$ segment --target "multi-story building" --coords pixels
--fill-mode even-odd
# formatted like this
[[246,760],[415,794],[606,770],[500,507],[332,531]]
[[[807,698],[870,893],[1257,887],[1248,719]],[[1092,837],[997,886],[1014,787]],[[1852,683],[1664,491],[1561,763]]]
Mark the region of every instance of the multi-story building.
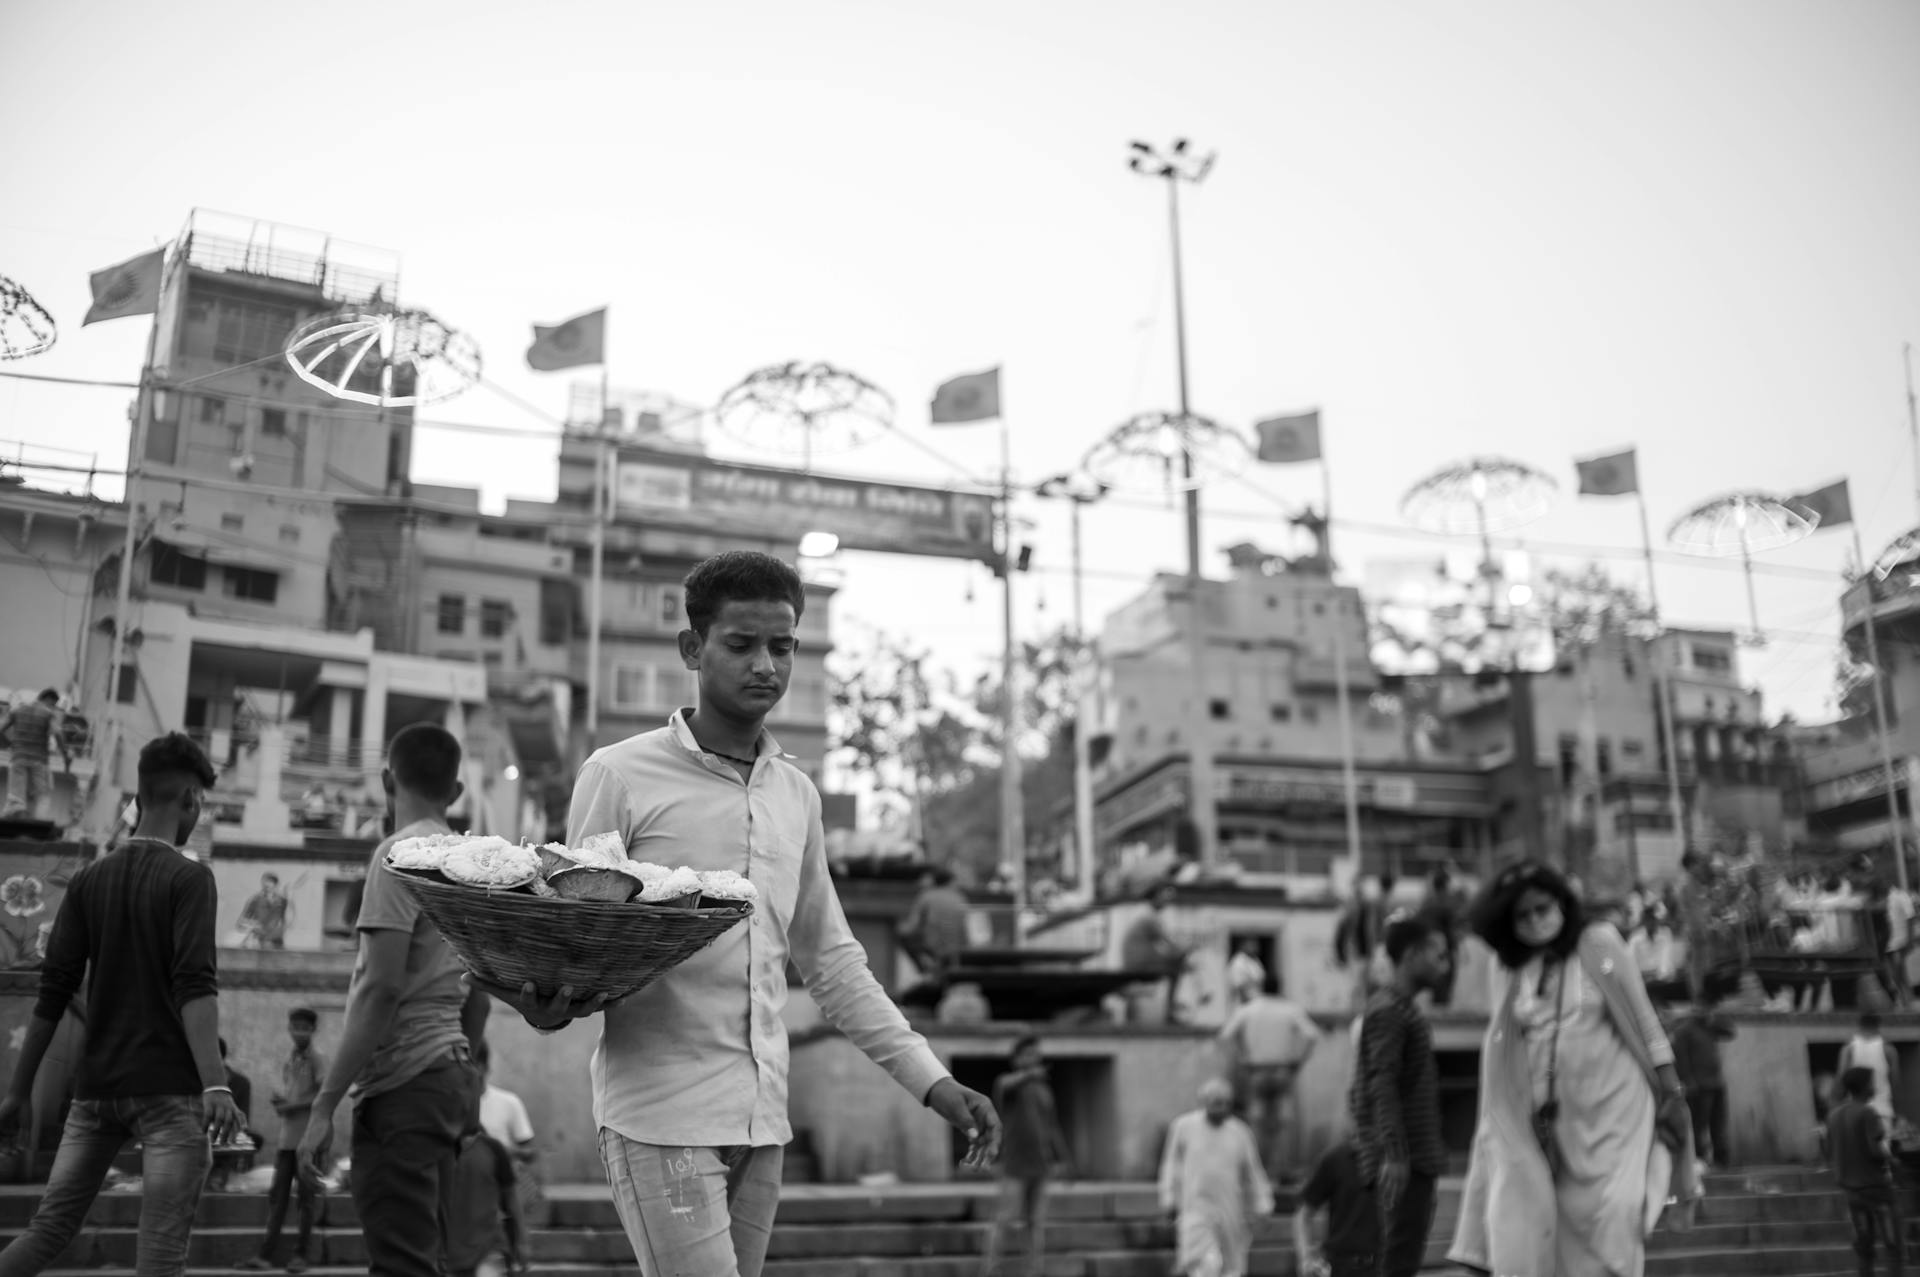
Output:
[[[1360,593],[1331,579],[1324,554],[1288,562],[1245,549],[1235,553],[1232,578],[1199,582],[1208,749],[1214,758],[1219,847],[1247,876],[1306,889],[1322,885],[1347,847],[1335,653],[1344,651],[1365,871],[1410,874],[1447,864],[1476,865],[1489,853],[1492,815],[1485,779],[1475,768],[1437,754],[1421,725],[1379,691],[1381,682],[1368,657],[1366,618]],[[1175,847],[1188,804],[1189,708],[1196,695],[1187,629],[1195,614],[1184,576],[1161,576],[1110,618],[1100,637],[1107,754],[1096,778],[1096,836],[1101,860],[1109,865],[1129,843]]]

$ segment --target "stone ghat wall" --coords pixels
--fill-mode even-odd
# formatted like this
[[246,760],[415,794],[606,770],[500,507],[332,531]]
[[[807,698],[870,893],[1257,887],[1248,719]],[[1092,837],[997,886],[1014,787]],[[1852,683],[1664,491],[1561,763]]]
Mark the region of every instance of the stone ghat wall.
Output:
[[[1115,1180],[1153,1177],[1166,1124],[1195,1103],[1195,1090],[1218,1066],[1211,1030],[1090,1026],[1042,1030],[1055,1086],[1081,1175]],[[790,1109],[795,1130],[806,1134],[819,1180],[848,1183],[865,1174],[891,1173],[910,1181],[942,1181],[955,1176],[953,1139],[942,1123],[842,1038],[818,1023],[803,989],[790,1002],[792,1038]],[[1854,1030],[1850,1015],[1752,1013],[1731,1016],[1739,1035],[1724,1050],[1734,1154],[1746,1162],[1801,1161],[1818,1156],[1813,1077],[1827,1071]],[[233,1063],[254,1082],[254,1128],[272,1145],[279,1133],[268,1104],[287,1050],[286,1012],[302,1005],[320,1013],[319,1049],[330,1053],[343,1020],[352,954],[222,950],[221,1016]],[[543,1038],[498,1005],[488,1026],[497,1083],[521,1095],[536,1130],[550,1180],[592,1182],[601,1179],[588,1067],[599,1034],[588,1024]],[[1345,1022],[1325,1016],[1326,1042],[1301,1076],[1292,1156],[1303,1163],[1337,1138],[1344,1126],[1351,1066],[1351,1035]],[[1470,1137],[1483,1020],[1469,1012],[1434,1017],[1451,1143],[1464,1154]],[[937,1055],[967,1084],[986,1090],[1026,1025],[924,1026]],[[51,1123],[78,1040],[77,1024],[68,1021],[36,1087],[39,1150],[49,1152],[58,1133]],[[38,986],[35,972],[0,971],[0,1027],[7,1029],[4,1067],[10,1074]],[[1904,1061],[1901,1111],[1920,1115],[1920,1015],[1888,1013],[1887,1034]],[[343,1106],[336,1147],[347,1148],[346,1110]]]

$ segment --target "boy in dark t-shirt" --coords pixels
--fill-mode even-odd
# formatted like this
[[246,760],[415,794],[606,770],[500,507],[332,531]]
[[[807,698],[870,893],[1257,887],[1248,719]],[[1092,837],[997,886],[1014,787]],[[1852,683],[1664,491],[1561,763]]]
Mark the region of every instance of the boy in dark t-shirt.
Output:
[[1866,1067],[1847,1067],[1840,1080],[1845,1097],[1827,1119],[1828,1149],[1838,1183],[1846,1199],[1862,1277],[1872,1277],[1876,1241],[1886,1249],[1889,1274],[1900,1277],[1904,1259],[1904,1226],[1892,1180],[1888,1133],[1883,1117],[1873,1108],[1874,1074]]
[[[1344,1140],[1324,1154],[1301,1191],[1294,1215],[1294,1234],[1299,1272],[1308,1277],[1373,1277],[1377,1270],[1380,1234],[1378,1209],[1373,1189],[1363,1181],[1354,1147]],[[1317,1249],[1313,1244],[1313,1217],[1324,1209],[1327,1219],[1323,1241]]]
[[1014,1044],[1009,1070],[995,1082],[992,1098],[1004,1124],[1005,1134],[999,1167],[1000,1196],[981,1274],[994,1274],[1011,1230],[1024,1218],[1028,1231],[1027,1274],[1039,1274],[1044,1258],[1047,1189],[1050,1181],[1065,1169],[1070,1155],[1047,1077],[1040,1039],[1029,1034]]

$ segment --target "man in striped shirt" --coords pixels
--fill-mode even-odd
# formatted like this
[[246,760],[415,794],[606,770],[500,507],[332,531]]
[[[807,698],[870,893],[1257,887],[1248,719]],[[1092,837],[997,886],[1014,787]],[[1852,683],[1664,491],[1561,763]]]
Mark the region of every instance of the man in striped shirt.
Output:
[[1445,1166],[1445,1149],[1441,1138],[1437,1072],[1431,1028],[1414,999],[1420,992],[1438,989],[1449,968],[1447,938],[1420,917],[1403,915],[1390,920],[1385,929],[1385,950],[1393,968],[1392,981],[1369,998],[1363,1021],[1351,1098],[1356,1147],[1363,1181],[1374,1185],[1382,1214],[1382,1277],[1413,1277],[1420,1267],[1435,1214],[1437,1181]]

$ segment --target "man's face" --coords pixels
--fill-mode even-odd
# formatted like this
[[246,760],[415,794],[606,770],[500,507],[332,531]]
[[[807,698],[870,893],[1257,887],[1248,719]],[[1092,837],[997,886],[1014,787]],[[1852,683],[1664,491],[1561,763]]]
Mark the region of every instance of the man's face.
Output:
[[1040,1045],[1031,1044],[1021,1048],[1015,1055],[1013,1061],[1016,1071],[1026,1072],[1041,1069],[1044,1065],[1044,1058]]
[[1432,990],[1439,988],[1444,981],[1450,967],[1445,935],[1436,934],[1429,937],[1416,952],[1412,970],[1417,987]]
[[732,721],[757,723],[768,714],[784,694],[790,679],[797,642],[794,634],[796,619],[792,605],[785,602],[735,600],[724,603],[703,637],[691,630],[681,631],[680,648],[686,667],[698,674],[702,707]]
[[305,1052],[310,1046],[314,1035],[314,1027],[304,1022],[297,1022],[289,1021],[289,1035],[297,1051]]
[[1231,1095],[1211,1090],[1203,1100],[1204,1108],[1208,1121],[1217,1125],[1224,1122],[1231,1115],[1232,1107]]
[[267,874],[262,877],[261,884],[262,892],[270,898],[279,895],[279,881],[276,875]]

